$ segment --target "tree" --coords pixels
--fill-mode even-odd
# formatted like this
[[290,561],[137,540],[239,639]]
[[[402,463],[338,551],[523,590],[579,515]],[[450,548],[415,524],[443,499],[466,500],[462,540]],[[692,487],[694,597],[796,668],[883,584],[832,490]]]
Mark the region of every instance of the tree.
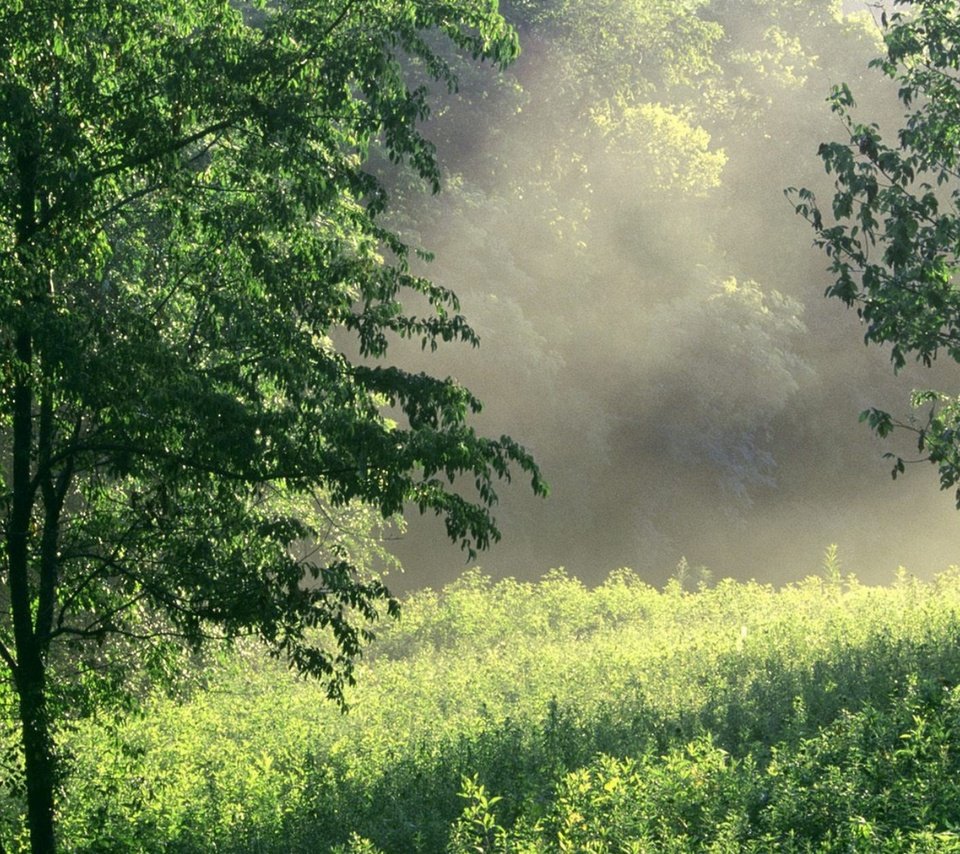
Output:
[[[448,534],[470,552],[497,539],[495,482],[516,467],[530,475],[535,493],[546,491],[534,461],[514,440],[480,438],[467,422],[481,404],[456,381],[409,373],[383,360],[391,337],[478,343],[452,293],[410,273],[407,245],[380,224],[387,193],[363,166],[373,151],[412,165],[428,186],[439,187],[434,149],[417,128],[428,112],[429,81],[454,88],[456,76],[432,46],[437,32],[462,52],[503,65],[517,55],[516,37],[487,0],[291,0],[245,4],[220,0],[137,2],[26,0],[5,3],[0,12],[0,321],[3,603],[0,651],[18,697],[32,850],[54,851],[56,701],[72,672],[113,636],[144,650],[169,638],[191,647],[254,633],[303,671],[324,678],[337,700],[380,607],[396,608],[381,580],[361,575],[341,551],[319,565],[302,546],[320,534],[306,510],[318,499],[335,507],[359,500],[388,517],[409,503],[444,516]],[[404,294],[423,306],[421,315],[403,310]]]
[[[898,83],[899,101],[908,110],[894,146],[883,141],[878,124],[854,121],[854,97],[846,83],[835,87],[830,104],[847,129],[848,141],[823,144],[818,151],[835,183],[830,215],[822,210],[810,189],[788,190],[796,199],[796,211],[809,220],[816,232],[815,243],[831,257],[830,270],[835,280],[826,293],[856,308],[865,326],[865,343],[889,344],[894,370],[902,369],[910,356],[929,368],[940,353],[960,363],[960,292],[956,277],[960,262],[960,114],[960,7],[951,0],[896,0],[892,9],[881,13],[886,55],[870,63]],[[915,432],[921,459],[937,464],[942,489],[960,484],[960,398],[926,389],[912,394],[913,407],[930,407],[924,419],[895,420],[890,413],[871,407],[860,415],[881,438],[900,428]],[[906,460],[893,454],[886,455],[894,460],[893,477],[905,471]]]

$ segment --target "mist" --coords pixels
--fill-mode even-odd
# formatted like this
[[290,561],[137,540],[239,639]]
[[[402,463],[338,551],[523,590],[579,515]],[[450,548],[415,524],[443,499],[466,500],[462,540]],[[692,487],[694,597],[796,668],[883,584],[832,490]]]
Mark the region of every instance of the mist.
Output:
[[[458,378],[485,403],[475,427],[487,435],[511,434],[533,451],[552,489],[548,500],[532,498],[524,483],[502,484],[497,512],[504,539],[473,561],[494,577],[535,578],[560,565],[587,582],[598,582],[616,567],[632,567],[652,584],[662,584],[683,560],[714,575],[782,584],[818,571],[825,547],[836,542],[844,569],[871,583],[889,582],[900,565],[924,578],[957,562],[955,496],[939,491],[935,468],[922,463],[894,483],[884,452],[910,450],[907,439],[878,441],[857,417],[869,405],[906,415],[911,388],[947,383],[951,365],[893,373],[886,351],[865,345],[856,313],[825,297],[827,260],[812,244],[812,231],[783,196],[784,187],[806,185],[828,200],[831,186],[816,155],[818,143],[840,138],[844,131],[825,103],[832,83],[848,82],[865,121],[878,120],[891,137],[901,117],[894,85],[866,65],[880,51],[879,30],[865,4],[802,0],[665,3],[654,0],[599,0],[553,9],[547,3],[518,0],[501,6],[520,33],[524,54],[498,79],[491,70],[463,66],[458,96],[439,95],[428,130],[443,160],[446,187],[440,196],[424,195],[393,175],[394,225],[408,242],[436,253],[419,271],[454,291],[482,342],[479,349],[449,344],[430,354],[399,341],[390,356],[408,367]],[[395,590],[445,584],[464,570],[466,556],[447,540],[441,522],[410,513],[408,534],[393,547],[406,571],[389,579]]]

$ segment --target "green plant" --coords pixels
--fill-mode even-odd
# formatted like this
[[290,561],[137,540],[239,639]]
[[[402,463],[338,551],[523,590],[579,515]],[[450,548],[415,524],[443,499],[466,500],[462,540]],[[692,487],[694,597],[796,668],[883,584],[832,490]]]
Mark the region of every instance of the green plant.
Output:
[[474,777],[463,777],[460,795],[467,803],[452,829],[448,850],[451,854],[505,854],[507,850],[507,832],[498,822],[492,808],[503,799],[488,795],[484,786]]

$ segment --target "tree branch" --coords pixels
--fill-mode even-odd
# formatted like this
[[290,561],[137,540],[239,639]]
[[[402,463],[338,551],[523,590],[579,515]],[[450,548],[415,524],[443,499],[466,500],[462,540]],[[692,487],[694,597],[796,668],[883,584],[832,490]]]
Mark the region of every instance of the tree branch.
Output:
[[13,657],[8,648],[1,640],[0,643],[0,658],[6,663],[16,681],[18,670],[18,666],[16,661]]

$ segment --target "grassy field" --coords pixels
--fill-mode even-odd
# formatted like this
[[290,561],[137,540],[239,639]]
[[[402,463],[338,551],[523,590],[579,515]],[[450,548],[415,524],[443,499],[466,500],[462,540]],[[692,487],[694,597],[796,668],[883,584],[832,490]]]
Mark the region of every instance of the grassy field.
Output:
[[[341,715],[314,683],[299,680],[252,646],[208,667],[188,699],[151,698],[137,716],[88,720],[62,736],[70,761],[59,825],[66,850],[81,852],[359,852],[960,851],[960,569],[926,584],[903,573],[887,588],[863,586],[830,559],[820,575],[783,589],[729,580],[687,592],[678,580],[657,591],[622,570],[593,590],[557,571],[535,584],[489,580],[475,570],[440,592],[422,591],[407,597],[400,622],[383,626],[350,694],[350,712]],[[3,845],[17,851],[18,800],[14,791],[2,804]]]

